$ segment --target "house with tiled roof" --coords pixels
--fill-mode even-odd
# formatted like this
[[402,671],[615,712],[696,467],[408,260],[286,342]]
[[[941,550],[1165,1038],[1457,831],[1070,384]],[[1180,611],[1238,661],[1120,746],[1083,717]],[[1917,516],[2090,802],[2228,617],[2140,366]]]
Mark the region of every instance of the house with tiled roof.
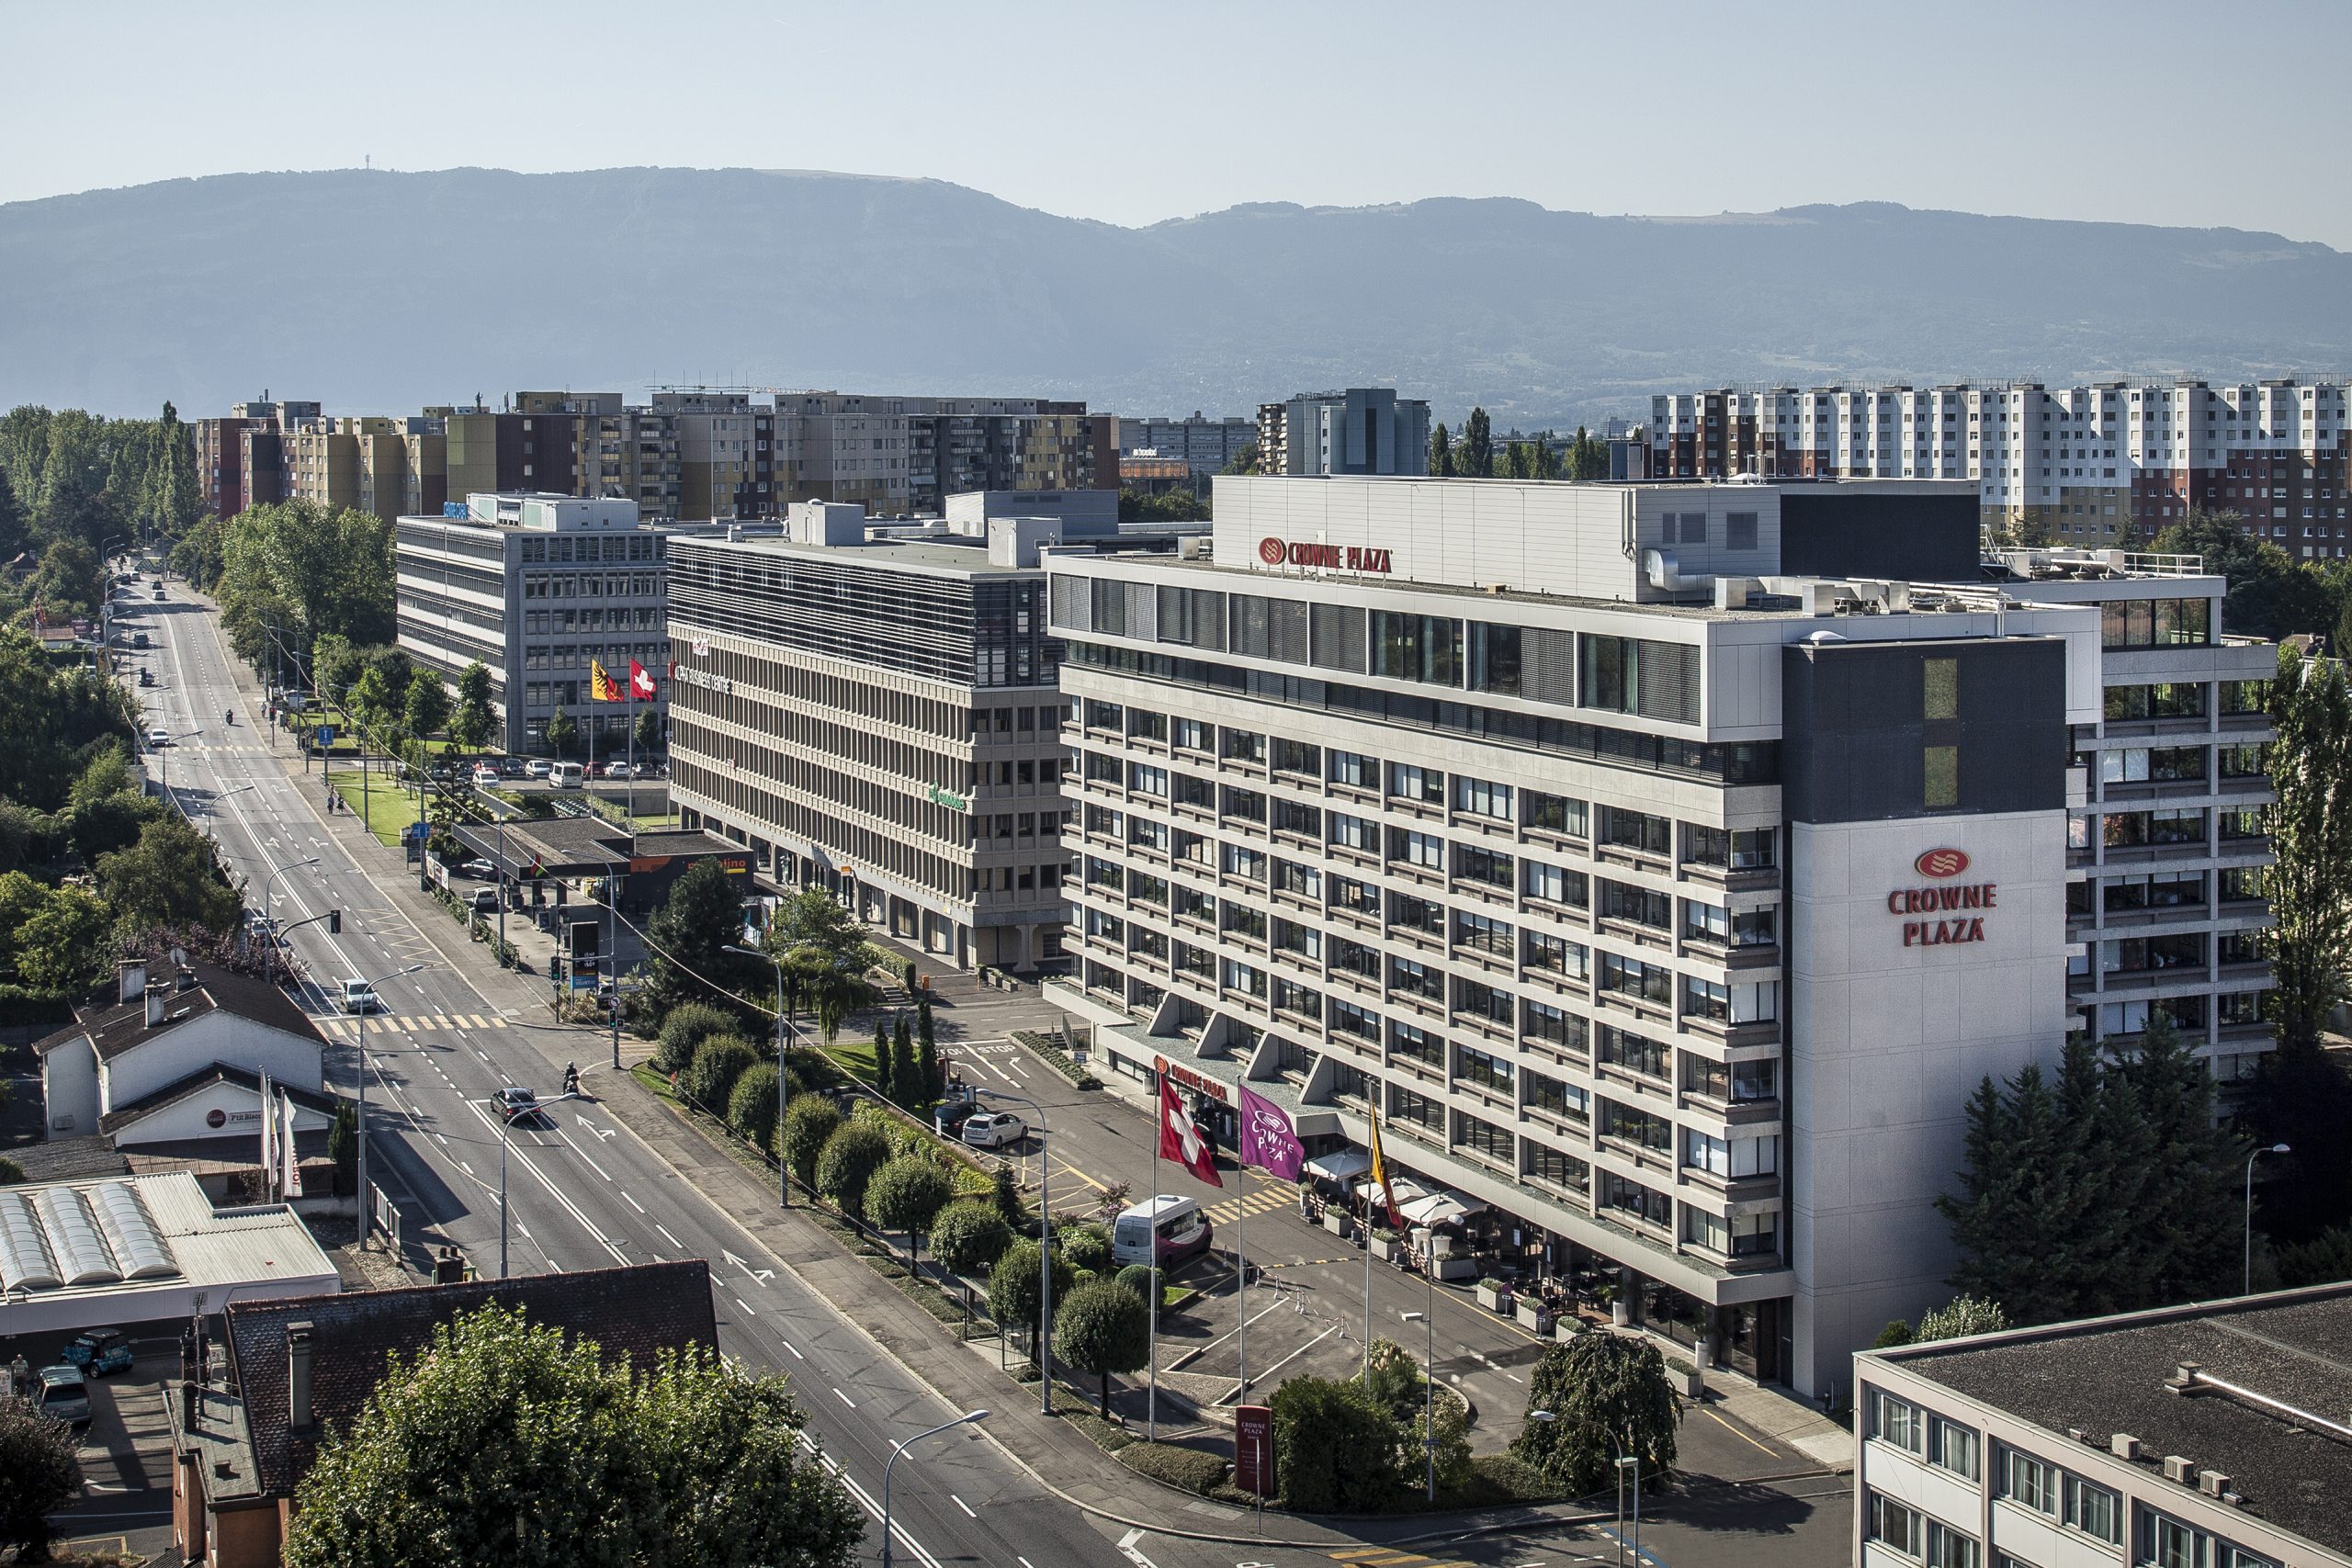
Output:
[[625,1360],[638,1372],[650,1372],[663,1351],[718,1343],[707,1263],[690,1259],[625,1268],[283,1300],[232,1302],[227,1308],[226,1362],[212,1357],[175,1399],[174,1537],[187,1562],[217,1568],[269,1568],[279,1562],[300,1485],[330,1431],[350,1427],[385,1374],[389,1356],[412,1357],[430,1344],[437,1326],[487,1305],[523,1309],[531,1324],[555,1326],[571,1342],[594,1342],[607,1361]]

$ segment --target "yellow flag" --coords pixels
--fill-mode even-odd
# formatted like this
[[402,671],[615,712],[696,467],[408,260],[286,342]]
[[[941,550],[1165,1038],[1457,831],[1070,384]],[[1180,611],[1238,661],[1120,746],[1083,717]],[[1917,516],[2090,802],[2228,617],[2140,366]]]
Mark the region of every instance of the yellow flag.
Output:
[[1396,1205],[1390,1178],[1382,1150],[1378,1131],[1378,1111],[1376,1101],[1368,1102],[1370,1176],[1380,1190],[1390,1225],[1400,1230],[1405,1223]]
[[622,694],[618,685],[597,660],[591,659],[591,700],[601,702],[615,702],[622,700]]

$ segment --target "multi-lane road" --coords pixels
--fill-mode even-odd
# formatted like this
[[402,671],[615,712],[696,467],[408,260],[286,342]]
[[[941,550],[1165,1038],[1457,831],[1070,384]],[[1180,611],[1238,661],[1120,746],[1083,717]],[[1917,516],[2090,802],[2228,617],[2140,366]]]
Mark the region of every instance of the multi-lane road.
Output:
[[[552,1095],[569,1060],[588,1067],[602,1055],[596,1034],[548,1026],[493,984],[478,989],[454,925],[412,922],[377,882],[401,874],[391,852],[367,852],[363,867],[321,821],[316,774],[307,785],[238,688],[214,613],[175,589],[173,602],[136,604],[127,624],[150,631],[154,648],[131,656],[153,671],[155,686],[137,689],[150,726],[170,730],[168,788],[192,821],[216,836],[230,864],[287,925],[340,908],[341,934],[312,923],[290,937],[311,977],[331,987],[344,976],[373,978],[424,964],[379,987],[387,1009],[366,1035],[370,1179],[398,1198],[409,1226],[426,1221],[487,1272],[498,1268],[501,1138],[491,1101],[510,1082]],[[700,1257],[710,1261],[722,1348],[753,1367],[790,1374],[814,1438],[873,1511],[891,1444],[956,1414],[595,1102],[563,1103],[538,1128],[514,1131],[509,1151],[510,1269],[518,1274]],[[1125,1534],[1058,1500],[994,1442],[967,1427],[934,1440],[899,1465],[893,1490],[894,1542],[899,1556],[934,1568],[960,1561],[1012,1568],[1114,1568],[1137,1554]],[[1159,1562],[1233,1562],[1233,1550],[1167,1543]],[[358,1066],[348,1047],[330,1054],[330,1076],[347,1093]]]

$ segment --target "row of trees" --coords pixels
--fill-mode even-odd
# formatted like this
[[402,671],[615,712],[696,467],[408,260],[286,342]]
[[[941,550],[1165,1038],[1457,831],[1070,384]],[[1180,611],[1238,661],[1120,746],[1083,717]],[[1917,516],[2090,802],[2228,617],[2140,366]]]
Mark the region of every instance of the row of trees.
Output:
[[205,519],[192,528],[174,553],[174,567],[217,599],[231,643],[238,656],[256,668],[298,673],[312,665],[323,638],[334,637],[355,649],[390,643],[395,627],[393,531],[390,523],[355,509],[330,510],[305,500],[255,505],[227,520]]
[[195,525],[205,509],[191,431],[167,401],[156,420],[109,419],[76,410],[51,411],[39,405],[21,405],[0,416],[0,560],[32,546],[72,537],[95,551],[111,536],[134,533],[175,539]]
[[1535,480],[1557,479],[1591,480],[1605,479],[1609,470],[1607,445],[1580,425],[1572,439],[1562,443],[1548,430],[1524,439],[1508,439],[1500,449],[1496,448],[1489,417],[1482,408],[1473,408],[1456,440],[1442,422],[1430,436],[1429,470],[1433,477],[1499,478]]

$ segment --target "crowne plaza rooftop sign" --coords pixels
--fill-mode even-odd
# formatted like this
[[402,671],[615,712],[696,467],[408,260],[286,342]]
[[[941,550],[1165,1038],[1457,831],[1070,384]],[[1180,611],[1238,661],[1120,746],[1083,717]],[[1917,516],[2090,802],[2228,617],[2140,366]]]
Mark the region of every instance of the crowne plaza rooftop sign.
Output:
[[1269,566],[1283,565],[1363,573],[1388,574],[1391,570],[1391,550],[1385,548],[1284,541],[1269,536],[1261,539],[1257,549],[1261,561]]

